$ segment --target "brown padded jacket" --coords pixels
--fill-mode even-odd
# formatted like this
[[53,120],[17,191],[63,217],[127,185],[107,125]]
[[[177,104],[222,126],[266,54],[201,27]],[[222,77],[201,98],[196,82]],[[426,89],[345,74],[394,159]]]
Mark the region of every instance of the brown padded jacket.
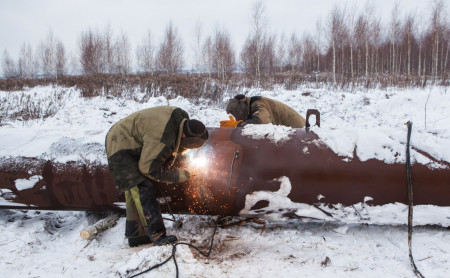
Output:
[[108,133],[106,137],[106,149],[109,167],[112,173],[114,181],[119,191],[125,191],[139,184],[145,180],[145,177],[159,182],[172,183],[176,183],[179,177],[179,173],[177,169],[171,167],[177,155],[179,148],[182,135],[184,122],[189,119],[188,113],[180,108],[168,106],[162,106],[146,109],[136,112],[124,118],[113,125]]
[[267,124],[271,123],[275,125],[283,125],[288,126],[294,128],[302,128],[306,125],[306,120],[297,112],[287,105],[278,101],[264,97],[257,96],[253,97],[247,97],[246,100],[248,107],[248,119],[241,123],[237,126],[244,126],[248,124]]

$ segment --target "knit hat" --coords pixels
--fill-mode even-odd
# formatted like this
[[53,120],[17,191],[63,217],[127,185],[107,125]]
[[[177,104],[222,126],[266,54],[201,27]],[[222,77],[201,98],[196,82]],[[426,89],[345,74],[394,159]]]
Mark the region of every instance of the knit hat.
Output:
[[180,144],[180,149],[192,149],[199,148],[204,145],[209,137],[208,131],[203,123],[197,120],[194,119],[186,121],[183,127],[183,132],[186,137],[181,139]]
[[198,137],[202,139],[207,140],[208,138],[208,132],[204,124],[200,121],[195,119],[191,119],[186,121],[183,127],[183,131],[186,137]]
[[233,115],[234,116],[236,120],[247,120],[248,115],[248,111],[246,99],[244,95],[240,94],[236,96],[232,99],[230,99],[226,108],[226,112]]

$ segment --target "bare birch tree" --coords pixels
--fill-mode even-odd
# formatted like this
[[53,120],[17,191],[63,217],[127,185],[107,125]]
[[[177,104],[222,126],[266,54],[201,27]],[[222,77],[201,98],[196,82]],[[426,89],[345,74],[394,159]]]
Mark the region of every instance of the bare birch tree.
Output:
[[240,60],[241,68],[242,68],[244,72],[249,73],[253,75],[255,74],[256,63],[256,44],[254,40],[254,38],[249,36],[246,40],[240,55]]
[[101,35],[98,33],[98,39],[101,43],[101,48],[98,54],[101,61],[100,63],[102,66],[101,72],[106,73],[116,73],[118,65],[116,65],[117,59],[117,52],[115,48],[117,47],[117,42],[114,42],[113,37],[113,31],[109,23],[103,31]]
[[36,66],[36,62],[33,56],[33,53],[32,48],[30,43],[23,43],[20,50],[18,62],[18,74],[20,78],[35,78],[37,75],[39,70]]
[[347,24],[349,32],[348,37],[348,44],[350,48],[350,60],[349,64],[350,68],[350,72],[352,83],[354,80],[354,65],[353,52],[357,35],[356,32],[356,26],[355,22],[356,12],[355,7],[352,7],[348,13],[347,20]]
[[202,63],[204,68],[208,74],[209,77],[211,77],[212,70],[213,56],[213,45],[212,40],[210,36],[206,37],[204,42],[202,46]]
[[62,42],[58,40],[56,43],[55,50],[55,69],[56,77],[62,76],[66,75],[67,70],[66,68],[67,60],[67,56],[65,48]]
[[369,60],[370,54],[370,46],[372,39],[372,38],[374,31],[372,27],[373,19],[375,11],[375,7],[373,6],[372,2],[366,2],[366,4],[364,8],[364,18],[366,29],[366,33],[364,37],[365,41],[364,40],[365,46],[365,76],[367,81],[369,78],[369,68],[370,58]]
[[436,82],[437,77],[439,73],[438,72],[438,65],[440,60],[439,57],[439,44],[442,37],[443,29],[444,16],[445,6],[443,0],[435,0],[433,3],[431,13],[431,25],[430,27],[433,41],[432,60],[432,73],[434,82]]
[[260,74],[260,67],[262,47],[263,42],[268,22],[268,20],[265,15],[265,7],[262,1],[258,1],[253,4],[251,13],[252,17],[252,36],[256,47],[255,52],[256,58],[255,77],[256,75],[257,84],[259,84],[261,72]]
[[324,30],[321,18],[320,18],[316,21],[315,28],[315,33],[314,37],[315,41],[315,47],[317,58],[317,63],[316,72],[320,72],[320,59],[322,48],[322,43],[323,28]]
[[278,40],[277,50],[275,54],[276,56],[276,68],[277,68],[279,72],[282,72],[283,71],[286,64],[286,51],[287,53],[286,46],[286,40],[284,32],[280,35],[280,36]]
[[160,45],[157,55],[156,59],[157,69],[160,71],[170,73],[175,73],[183,68],[183,46],[180,38],[177,31],[173,26],[171,21],[166,28],[165,35],[163,40]]
[[193,68],[196,72],[200,72],[202,71],[201,67],[202,63],[201,61],[202,49],[202,25],[201,23],[198,19],[194,27],[194,42],[192,47],[193,51],[194,58],[193,64]]
[[150,30],[148,30],[147,34],[140,44],[139,43],[136,49],[136,57],[137,61],[138,71],[146,73],[151,72],[153,72],[154,68],[154,49],[152,41],[152,38]]
[[80,66],[79,61],[79,57],[77,57],[77,55],[71,52],[68,56],[68,74],[71,75],[76,75],[81,74]]
[[224,80],[226,75],[228,75],[233,72],[235,63],[235,58],[234,53],[231,46],[231,42],[230,35],[224,30],[217,27],[215,32],[214,39],[213,48],[212,46],[213,53],[212,66],[213,70],[217,73],[218,77]]
[[124,75],[130,73],[131,67],[130,49],[131,49],[127,36],[123,31],[120,36],[119,36],[114,44],[113,58],[114,64],[113,73]]
[[418,53],[418,58],[417,75],[420,79],[421,76],[422,58],[422,50],[425,34],[425,30],[423,22],[423,19],[419,19],[418,25],[418,44],[419,48]]
[[103,58],[103,41],[100,35],[96,33],[91,29],[81,33],[79,46],[80,48],[80,63],[82,68],[82,72],[87,75],[91,74],[95,74],[102,73],[105,69]]
[[339,8],[338,6],[334,6],[329,16],[328,23],[328,37],[331,48],[332,54],[332,64],[333,84],[336,85],[336,61],[337,57],[336,55],[339,36],[342,32],[341,27],[343,23],[343,13]]
[[399,14],[399,4],[400,3],[396,2],[392,10],[391,15],[391,19],[389,27],[389,35],[391,46],[391,69],[390,71],[392,75],[396,75],[397,73],[397,66],[396,59],[397,61],[396,52],[396,44],[398,40],[399,36],[400,23],[398,18]]
[[262,72],[266,74],[271,75],[275,72],[276,64],[276,35],[274,34],[269,34],[271,35],[267,35],[262,47],[261,64]]
[[444,62],[443,70],[442,74],[444,79],[446,77],[448,78],[447,68],[448,64],[448,62],[447,64],[449,56],[450,48],[450,29],[447,25],[446,33],[445,37],[447,38],[446,52]]
[[304,32],[300,43],[302,47],[301,50],[301,65],[303,69],[303,71],[307,73],[311,73],[313,70],[315,65],[314,61],[315,55],[315,44],[309,32]]
[[410,13],[406,15],[403,28],[403,32],[405,37],[406,37],[407,51],[407,66],[406,71],[408,76],[412,75],[411,74],[411,57],[412,43],[414,39],[415,27],[416,29],[414,17],[416,16],[411,13]]
[[287,53],[288,53],[287,61],[287,65],[293,73],[299,70],[301,65],[302,48],[299,40],[295,32],[293,32],[289,40]]
[[16,66],[14,61],[10,56],[7,50],[5,48],[3,55],[2,62],[3,74],[5,78],[16,78],[17,76],[17,71]]
[[41,41],[38,52],[39,53],[41,69],[43,75],[48,77],[53,76],[56,74],[55,62],[56,58],[56,41],[54,37],[53,32],[50,30],[45,41]]

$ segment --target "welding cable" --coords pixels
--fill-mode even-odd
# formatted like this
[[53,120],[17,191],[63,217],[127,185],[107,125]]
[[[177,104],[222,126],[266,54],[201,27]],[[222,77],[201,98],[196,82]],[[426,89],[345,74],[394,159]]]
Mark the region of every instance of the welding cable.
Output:
[[[227,191],[223,200],[220,207],[221,211],[216,220],[214,230],[212,234],[209,248],[207,253],[202,252],[199,248],[189,243],[182,242],[172,243],[172,255],[162,262],[153,266],[152,266],[145,270],[141,272],[128,277],[133,278],[139,276],[152,270],[158,268],[162,266],[168,262],[173,259],[176,270],[176,277],[179,278],[179,271],[178,266],[175,255],[176,255],[176,245],[186,245],[198,251],[201,255],[205,257],[209,257],[212,251],[215,235],[217,231],[219,222],[223,216],[223,208],[231,188],[232,176],[233,178],[235,160],[239,157],[239,152],[236,147],[236,149],[232,158],[230,177]],[[173,218],[175,216],[172,214]]]
[[408,186],[408,239],[409,255],[410,263],[413,269],[414,274],[418,277],[423,278],[425,277],[421,273],[417,268],[415,264],[414,259],[412,253],[412,244],[413,222],[413,195],[412,174],[410,156],[410,141],[412,126],[412,122],[408,121],[406,124],[408,128],[407,134],[406,157],[407,182]]

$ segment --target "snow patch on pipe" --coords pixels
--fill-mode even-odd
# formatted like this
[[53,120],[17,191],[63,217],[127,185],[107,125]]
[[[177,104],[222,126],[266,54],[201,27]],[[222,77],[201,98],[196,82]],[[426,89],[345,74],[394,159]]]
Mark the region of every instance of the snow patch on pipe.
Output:
[[261,124],[257,125],[253,124],[249,124],[244,126],[242,130],[242,135],[251,137],[253,139],[267,139],[275,143],[287,141],[291,139],[291,136],[295,135],[295,129],[286,126],[269,124]]
[[[9,206],[14,202],[12,200],[15,198],[17,198],[17,194],[16,196],[10,189],[0,188],[0,205],[4,205]],[[20,205],[22,204],[17,204]]]
[[[335,153],[340,156],[344,157],[343,161],[349,161],[354,157],[354,153],[360,161],[366,161],[370,159],[376,159],[389,164],[406,162],[405,152],[406,144],[406,129],[396,129],[381,127],[376,127],[371,129],[351,128],[341,128],[337,129],[321,127],[312,127],[311,130],[318,135],[321,141]],[[423,131],[417,131],[413,130],[412,138],[411,158],[412,162],[426,165],[431,168],[448,168],[445,164],[450,162],[450,150],[444,147],[449,138],[439,138]],[[418,151],[428,153],[428,157]],[[423,143],[426,140],[427,144]]]
[[[242,216],[249,217],[254,216],[261,217],[261,213],[265,219],[276,221],[281,221],[286,219],[282,214],[289,212],[294,212],[297,216],[302,217],[318,219],[324,219],[333,221],[333,219],[314,206],[306,204],[293,202],[287,197],[292,189],[291,183],[288,177],[284,176],[274,180],[280,182],[280,188],[277,192],[265,191],[256,191],[250,194],[246,195],[245,206],[239,213]],[[269,204],[264,208],[252,210],[252,207],[260,201],[267,201]]]
[[[401,203],[393,203],[376,206],[369,205],[368,202],[374,201],[372,197],[366,196],[363,201],[350,206],[345,206],[341,204],[333,204],[319,203],[315,206],[307,204],[293,202],[287,197],[290,193],[292,188],[291,183],[288,177],[284,176],[273,180],[280,183],[279,191],[256,191],[250,194],[246,195],[245,206],[239,213],[242,217],[258,217],[273,221],[284,221],[288,218],[293,218],[283,216],[285,213],[294,212],[296,216],[305,220],[312,221],[334,221],[350,224],[400,225],[407,225],[408,213],[408,206]],[[414,225],[439,225],[445,227],[450,227],[450,207],[446,207],[431,205],[414,205]],[[262,208],[252,209],[259,201],[264,201],[269,202],[267,206]],[[318,200],[324,199],[323,195],[319,195]]]
[[36,176],[32,176],[28,179],[19,179],[15,180],[15,185],[17,189],[17,190],[22,191],[24,190],[33,188],[43,177],[39,175],[34,175]]

